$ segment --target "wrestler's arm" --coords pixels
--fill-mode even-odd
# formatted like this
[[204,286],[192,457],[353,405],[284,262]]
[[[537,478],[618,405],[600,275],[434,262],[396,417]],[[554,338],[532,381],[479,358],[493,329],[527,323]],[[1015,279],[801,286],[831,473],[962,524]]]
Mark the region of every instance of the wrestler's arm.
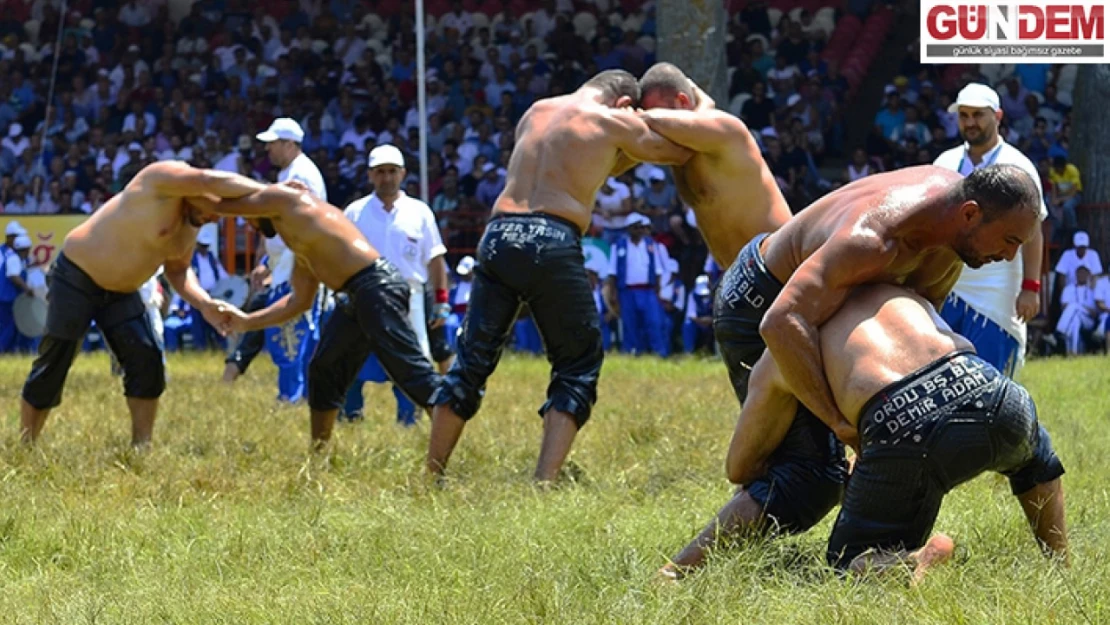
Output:
[[288,183],[261,186],[258,191],[235,199],[223,199],[218,202],[213,202],[204,198],[189,198],[189,202],[204,210],[224,215],[242,216],[247,218],[276,217],[285,214],[294,206],[301,201],[303,195],[312,195],[304,188],[298,188]]
[[746,126],[740,120],[726,112],[714,109],[698,111],[659,108],[644,111],[639,114],[651,129],[677,144],[701,153],[718,151],[728,143],[734,141],[751,142],[752,138]]
[[191,265],[194,248],[190,247],[187,253],[177,258],[166,258],[163,264],[164,277],[177,294],[186,302],[195,309],[200,311],[205,318],[218,330],[223,330],[214,322],[218,313],[216,303],[200,285]]
[[877,233],[853,225],[851,231],[835,234],[799,266],[770,307],[760,326],[760,332],[788,387],[801,403],[805,405],[845,443],[855,446],[859,434],[837,407],[827,380],[819,342],[818,329],[840,308],[852,287],[870,282],[882,275],[885,268],[896,256],[897,247],[884,241]]
[[234,308],[226,309],[221,308],[221,312],[229,312],[236,320],[231,323],[237,332],[246,332],[280,325],[308,311],[312,306],[316,298],[320,282],[313,272],[298,259],[289,280],[291,292],[265,308],[246,315]]
[[216,198],[240,198],[265,189],[266,185],[238,174],[211,169],[195,168],[179,161],[165,161],[150,165],[143,170],[141,184],[145,186],[150,185],[159,195],[169,197],[186,197],[210,195]]
[[692,151],[678,145],[650,129],[637,113],[626,109],[610,109],[601,115],[601,124],[607,135],[611,137],[617,148],[630,158],[638,161],[674,165],[682,165],[693,155]]
[[744,403],[732,437],[726,460],[726,470],[730,482],[741,485],[750,483],[764,473],[768,459],[783,441],[794,419],[798,404],[797,400],[786,385],[773,358],[765,351],[752,370],[749,382],[749,395]]

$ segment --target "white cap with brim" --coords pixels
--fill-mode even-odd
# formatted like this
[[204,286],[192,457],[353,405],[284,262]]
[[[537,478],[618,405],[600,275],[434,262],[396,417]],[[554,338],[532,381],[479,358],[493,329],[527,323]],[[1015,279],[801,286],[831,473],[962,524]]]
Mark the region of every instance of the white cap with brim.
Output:
[[379,166],[386,165],[392,165],[403,168],[405,166],[403,155],[398,148],[390,144],[384,144],[376,147],[369,153],[369,168],[373,169]]
[[217,229],[215,224],[206,224],[198,230],[197,240],[197,244],[211,247],[215,245],[218,234]]
[[1073,236],[1073,243],[1074,247],[1089,247],[1090,243],[1089,236],[1087,232],[1083,231],[1076,231]]
[[626,226],[631,227],[639,225],[647,227],[651,227],[651,222],[649,218],[642,214],[638,213],[634,213],[628,216]]
[[265,131],[256,135],[257,139],[262,142],[267,143],[279,140],[288,140],[301,143],[304,137],[304,132],[300,125],[294,120],[290,118],[277,118],[271,124],[269,128]]
[[16,221],[13,220],[6,225],[5,232],[5,236],[17,236],[22,235],[27,233],[25,229]]
[[988,108],[994,111],[1001,111],[999,97],[996,91],[990,87],[986,85],[978,83],[970,83],[960,91],[955,102],[949,106],[948,112],[953,113],[958,112],[959,107]]
[[33,245],[32,241],[28,235],[24,234],[17,237],[13,243],[13,248],[17,250],[21,250],[30,249]]
[[470,274],[474,267],[476,262],[474,258],[468,255],[462,258],[457,265],[456,270],[456,274],[464,276]]
[[709,278],[707,275],[699,275],[695,281],[694,294],[700,296],[705,296],[710,293]]

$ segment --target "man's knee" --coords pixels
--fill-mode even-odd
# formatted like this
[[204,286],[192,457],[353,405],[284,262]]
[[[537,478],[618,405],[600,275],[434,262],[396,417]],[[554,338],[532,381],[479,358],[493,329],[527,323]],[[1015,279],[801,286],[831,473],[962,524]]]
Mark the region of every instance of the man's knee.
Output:
[[479,411],[485,392],[484,385],[478,385],[468,381],[465,375],[460,369],[460,360],[456,360],[456,362],[447,375],[443,377],[440,385],[432,394],[429,400],[430,406],[446,405],[458,416],[467,422]]
[[599,348],[596,357],[572,369],[555,367],[548,391],[548,399],[540,409],[539,413],[542,418],[550,410],[556,410],[573,416],[579,429],[583,427],[591,416],[592,408],[597,398],[597,386],[602,360],[602,354]]
[[55,407],[60,404],[65,380],[80,345],[80,340],[63,339],[48,335],[40,342],[39,355],[33,363],[31,372],[25,383],[22,394],[23,399],[34,408],[42,410]]
[[118,325],[106,331],[109,343],[117,355],[124,371],[124,394],[128,397],[144,399],[154,399],[160,397],[165,389],[165,370],[162,350],[159,346],[148,318],[144,315]]

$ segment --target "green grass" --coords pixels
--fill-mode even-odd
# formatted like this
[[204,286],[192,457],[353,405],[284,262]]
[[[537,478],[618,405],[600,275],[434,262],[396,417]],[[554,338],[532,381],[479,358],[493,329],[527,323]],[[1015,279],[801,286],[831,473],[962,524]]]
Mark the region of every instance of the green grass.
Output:
[[218,384],[222,363],[214,356],[170,356],[170,382],[150,453],[137,456],[128,450],[129,426],[118,380],[109,376],[106,356],[82,356],[73,367],[63,405],[50,416],[40,448],[29,452],[17,444],[19,389],[29,367],[27,359],[0,359],[0,388],[5,401],[0,460],[0,623],[911,623],[1077,623],[1110,621],[1110,433],[1110,378],[1107,358],[1031,362],[1022,375],[1063,460],[1074,566],[1061,570],[1040,557],[1005,482],[989,475],[960,488],[947,499],[936,527],[957,539],[957,558],[913,590],[898,580],[841,580],[822,567],[822,556],[832,517],[804,536],[747,545],[713,557],[705,571],[676,587],[656,586],[651,575],[697,532],[730,494],[722,461],[737,408],[719,361],[608,358],[593,419],[580,435],[571,459],[582,472],[578,483],[542,493],[529,483],[542,429],[536,413],[549,375],[542,360],[508,357],[494,376],[481,414],[470,424],[450,466],[451,478],[445,488],[428,487],[420,476],[428,422],[410,430],[394,426],[392,397],[385,386],[368,386],[368,422],[336,428],[337,451],[328,461],[308,454],[307,408],[276,405],[273,368],[261,362],[235,388]]

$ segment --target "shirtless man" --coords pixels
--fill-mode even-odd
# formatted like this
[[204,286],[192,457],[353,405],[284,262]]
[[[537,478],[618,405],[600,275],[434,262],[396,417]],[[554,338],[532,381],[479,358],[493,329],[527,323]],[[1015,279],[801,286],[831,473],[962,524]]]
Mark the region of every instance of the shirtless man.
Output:
[[849,184],[815,202],[774,233],[758,236],[748,243],[723,277],[714,302],[714,330],[735,391],[742,404],[746,401],[750,371],[766,347],[799,402],[797,415],[770,469],[735,495],[739,506],[747,499],[789,531],[804,531],[824,517],[840,500],[847,473],[842,441],[857,448],[858,430],[840,413],[826,381],[817,330],[842,304],[853,286],[872,283],[899,284],[916,292],[940,308],[965,263],[973,267],[1013,257],[1039,224],[1040,196],[1032,179],[1021,168],[996,164],[965,178],[942,168],[924,166],[871,176]]
[[233,201],[194,201],[207,212],[243,217],[270,240],[278,234],[295,256],[295,264],[289,280],[292,292],[262,309],[247,314],[223,302],[219,309],[229,315],[224,330],[243,333],[283,324],[312,308],[321,283],[336,292],[336,309],[321,331],[320,338],[308,366],[308,397],[313,445],[320,451],[330,440],[338,410],[343,406],[346,393],[366,359],[374,353],[391,379],[414,403],[425,408],[442,379],[424,355],[408,318],[410,288],[394,266],[379,255],[354,224],[343,216],[342,210],[314,196],[302,182],[286,181]]
[[[836,405],[861,432],[862,448],[828,545],[827,560],[835,568],[852,570],[883,569],[907,560],[915,567],[914,580],[918,582],[927,569],[952,555],[953,541],[941,533],[927,542],[946,492],[984,472],[993,470],[1009,477],[1012,493],[1017,497],[1043,550],[1066,558],[1067,538],[1060,476],[1065,472],[1045,431],[1038,423],[1035,405],[1027,391],[974,353],[973,344],[949,328],[930,302],[904,288],[890,285],[867,285],[853,289],[849,299],[820,329],[821,350],[829,356],[823,363]],[[738,420],[726,463],[730,481],[748,484],[772,464],[799,405],[775,361],[765,354],[753,368],[751,392]],[[703,563],[707,547],[761,522],[760,509],[749,505],[726,505],[713,522],[661,572],[665,576],[678,577]]]
[[746,125],[732,114],[714,108],[714,102],[674,65],[663,62],[652,66],[640,80],[642,117],[651,129],[677,144],[692,149],[694,154],[685,165],[672,168],[680,197],[694,211],[698,227],[715,261],[722,267],[730,266],[746,243],[759,234],[776,231],[791,218],[792,213]]
[[36,441],[52,408],[59,406],[66,377],[90,323],[94,319],[124,370],[124,392],[132,418],[132,445],[144,446],[150,443],[159,399],[165,387],[164,362],[138,289],[163,265],[166,278],[177,293],[214,325],[222,319],[215,303],[199,285],[190,265],[199,226],[215,220],[215,216],[204,215],[184,199],[204,193],[221,198],[238,198],[260,188],[255,182],[213,170],[196,169],[182,162],[168,161],[145,166],[119,193],[68,235],[51,271],[49,302],[45,334],[22,393],[21,424],[23,442]]
[[627,168],[629,159],[681,165],[691,154],[651,131],[630,107],[640,99],[637,79],[620,69],[599,73],[573,94],[540,100],[531,106],[519,123],[505,189],[496,202],[492,218],[480,242],[470,302],[457,347],[457,357],[435,399],[427,468],[434,476],[442,473],[467,421],[477,413],[488,377],[492,374],[523,301],[529,305],[553,369],[547,401],[539,411],[544,420],[544,436],[534,478],[541,482],[555,480],[579,429],[587,422],[594,402],[602,358],[599,319],[584,265],[580,237],[589,226],[596,193],[611,171]]

